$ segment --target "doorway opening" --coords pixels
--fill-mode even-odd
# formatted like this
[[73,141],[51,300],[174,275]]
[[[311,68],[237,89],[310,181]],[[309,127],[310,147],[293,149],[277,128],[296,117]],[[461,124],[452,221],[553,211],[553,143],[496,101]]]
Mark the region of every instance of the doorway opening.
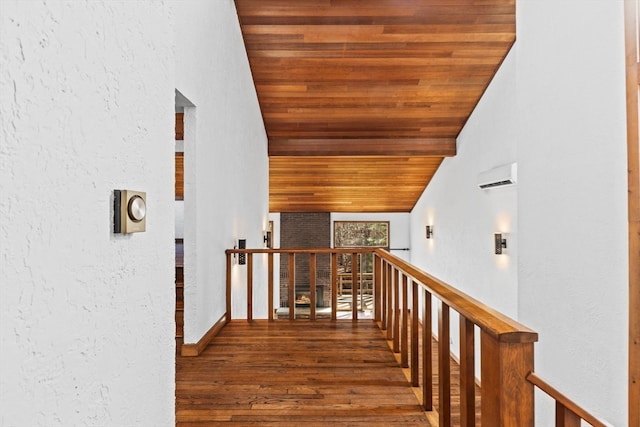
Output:
[[[176,296],[175,313],[175,323],[176,351],[180,352],[184,337],[185,290],[189,283],[189,270],[184,268],[188,263],[190,250],[185,250],[185,229],[189,229],[186,219],[191,211],[190,203],[185,203],[189,200],[190,186],[192,174],[190,163],[187,159],[186,151],[193,147],[194,139],[194,128],[195,106],[183,95],[176,88],[175,93],[175,186],[174,190],[175,230],[175,292]],[[192,238],[187,239],[188,245],[193,245]]]

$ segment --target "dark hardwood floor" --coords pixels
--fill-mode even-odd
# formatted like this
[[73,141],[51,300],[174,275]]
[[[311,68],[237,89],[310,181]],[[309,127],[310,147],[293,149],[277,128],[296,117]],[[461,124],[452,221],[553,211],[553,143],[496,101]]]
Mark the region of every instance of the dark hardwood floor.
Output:
[[290,426],[310,425],[317,426],[357,425],[378,426],[401,425],[430,426],[410,385],[377,326],[371,321],[323,321],[313,322],[299,320],[294,322],[234,321],[227,325],[208,348],[198,357],[188,358],[177,356],[176,367],[176,418],[178,426],[231,425]]

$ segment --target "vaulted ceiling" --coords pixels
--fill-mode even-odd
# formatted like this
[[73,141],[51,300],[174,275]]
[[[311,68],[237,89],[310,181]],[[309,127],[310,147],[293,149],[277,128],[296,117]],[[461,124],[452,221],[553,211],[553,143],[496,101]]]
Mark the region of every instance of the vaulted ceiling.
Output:
[[410,212],[444,158],[456,154],[455,139],[515,40],[515,0],[236,0],[242,32],[269,141],[270,212]]

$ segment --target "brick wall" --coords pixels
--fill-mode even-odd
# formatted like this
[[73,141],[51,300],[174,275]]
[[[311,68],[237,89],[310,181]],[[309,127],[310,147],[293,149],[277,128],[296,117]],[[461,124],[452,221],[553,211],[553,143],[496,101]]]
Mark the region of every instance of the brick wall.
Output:
[[[330,213],[281,213],[280,234],[280,248],[329,248],[331,244],[331,224]],[[316,281],[318,306],[329,306],[330,258],[328,254],[317,255],[317,270]],[[303,294],[309,295],[309,257],[305,254],[296,256],[295,266],[296,300]],[[288,271],[288,256],[282,255],[280,261],[280,269],[281,273],[280,284],[280,294],[281,306],[288,306],[288,288],[289,284]]]

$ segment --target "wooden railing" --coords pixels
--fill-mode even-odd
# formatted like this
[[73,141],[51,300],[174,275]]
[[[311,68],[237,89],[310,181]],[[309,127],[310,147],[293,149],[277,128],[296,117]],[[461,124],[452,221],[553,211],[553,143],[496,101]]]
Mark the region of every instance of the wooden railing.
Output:
[[[274,254],[288,254],[288,319],[295,320],[296,269],[295,258],[302,256],[309,256],[309,319],[316,320],[316,258],[318,254],[329,254],[331,259],[331,319],[336,321],[338,286],[337,254],[353,254],[351,279],[352,287],[352,320],[358,320],[358,307],[355,298],[361,288],[361,277],[358,267],[358,254],[374,253],[373,292],[374,300],[373,318],[385,333],[395,353],[399,353],[402,367],[409,368],[412,387],[422,387],[423,406],[426,411],[437,409],[440,427],[450,426],[452,418],[451,390],[450,325],[451,309],[458,314],[460,333],[459,364],[460,372],[460,426],[475,426],[475,346],[475,330],[479,330],[480,339],[481,409],[481,421],[484,426],[534,427],[534,384],[546,391],[536,380],[534,369],[534,344],[538,338],[537,333],[401,259],[382,249],[351,248],[347,249],[289,249],[227,250],[227,321],[231,320],[231,272],[234,254],[246,253],[247,285],[247,320],[253,320],[253,256],[259,254],[267,254],[268,319],[274,321]],[[437,306],[438,354],[438,408],[434,408],[433,386],[435,377],[430,357],[418,357],[432,354],[432,313],[434,301]],[[422,320],[422,337],[419,337],[419,316]],[[561,425],[571,427],[575,425],[570,421]],[[587,421],[592,422],[580,412],[576,413]]]
[[358,258],[360,254],[373,254],[374,248],[358,248],[338,249],[322,248],[318,249],[230,249],[226,251],[227,263],[227,280],[226,284],[227,302],[227,322],[233,318],[231,302],[231,272],[234,254],[246,254],[247,284],[247,320],[253,320],[253,261],[254,255],[263,254],[267,256],[268,319],[273,321],[275,317],[274,302],[274,254],[287,255],[288,259],[287,267],[288,293],[288,318],[293,321],[296,317],[295,309],[296,305],[296,257],[305,256],[309,258],[309,283],[304,285],[309,285],[309,319],[316,320],[316,302],[317,256],[321,254],[330,254],[331,273],[330,278],[331,312],[330,319],[337,320],[337,313],[338,281],[340,276],[344,277],[344,273],[338,274],[337,254],[352,254],[351,277],[352,295],[352,320],[358,320],[358,305],[355,299],[358,292],[361,288],[361,278],[367,276],[359,274]]
[[555,402],[555,427],[581,427],[581,419],[595,427],[606,427],[607,425],[589,413],[570,399],[532,372],[527,376],[527,380],[551,397]]
[[418,327],[411,327],[411,339],[408,335],[409,315],[413,326],[418,324],[418,311],[422,312],[422,354],[431,355],[432,307],[433,296],[437,302],[438,320],[438,413],[440,426],[451,426],[450,313],[452,309],[459,314],[460,336],[459,362],[460,368],[460,426],[475,426],[475,327],[480,329],[481,379],[481,418],[483,426],[501,426],[534,427],[534,386],[525,379],[533,369],[534,342],[538,339],[537,333],[393,255],[383,250],[376,250],[376,271],[380,274],[382,307],[381,328],[387,331],[387,338],[393,341],[393,349],[400,352],[402,367],[411,367],[412,386],[417,386],[422,382],[424,410],[433,410],[433,371],[428,357],[423,357],[422,381],[419,381],[418,350]]

